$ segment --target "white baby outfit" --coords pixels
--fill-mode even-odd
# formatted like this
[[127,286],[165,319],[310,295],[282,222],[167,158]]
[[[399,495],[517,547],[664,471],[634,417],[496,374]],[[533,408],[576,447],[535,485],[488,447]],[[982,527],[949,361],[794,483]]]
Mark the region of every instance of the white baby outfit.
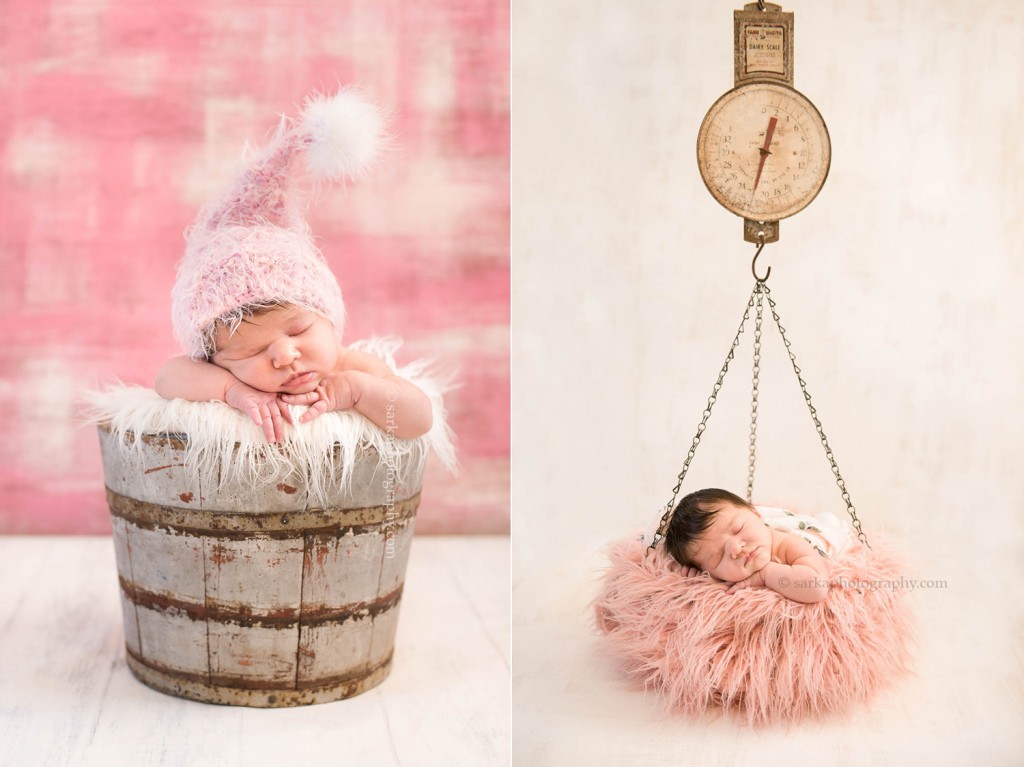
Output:
[[795,513],[781,508],[756,505],[755,508],[769,527],[777,531],[797,534],[803,538],[823,556],[834,559],[846,550],[852,539],[851,529],[842,519],[830,512],[821,512],[814,516]]

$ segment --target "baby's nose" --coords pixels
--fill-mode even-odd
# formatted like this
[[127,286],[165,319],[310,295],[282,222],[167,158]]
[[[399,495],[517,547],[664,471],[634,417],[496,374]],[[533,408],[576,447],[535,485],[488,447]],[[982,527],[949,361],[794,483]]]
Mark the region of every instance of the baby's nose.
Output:
[[277,367],[281,367],[291,364],[299,354],[293,343],[285,339],[275,345],[271,350],[273,364]]

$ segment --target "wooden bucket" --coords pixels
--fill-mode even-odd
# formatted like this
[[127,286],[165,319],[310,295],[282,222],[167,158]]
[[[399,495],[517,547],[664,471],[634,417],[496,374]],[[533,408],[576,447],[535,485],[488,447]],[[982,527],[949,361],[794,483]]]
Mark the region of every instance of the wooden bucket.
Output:
[[187,435],[142,436],[138,445],[130,433],[121,441],[101,424],[99,431],[121,591],[128,665],[140,681],[164,693],[211,703],[265,707],[294,706],[332,701],[356,695],[381,683],[390,671],[399,608],[423,469],[383,467],[376,449],[359,451],[349,491],[335,486],[323,508],[311,508],[306,480],[297,472],[283,480],[253,487],[190,471],[185,462]]

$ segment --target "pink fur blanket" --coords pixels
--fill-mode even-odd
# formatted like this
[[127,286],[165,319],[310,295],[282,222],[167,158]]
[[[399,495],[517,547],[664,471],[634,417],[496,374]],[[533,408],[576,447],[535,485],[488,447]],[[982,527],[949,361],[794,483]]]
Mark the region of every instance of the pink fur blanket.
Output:
[[909,669],[909,643],[913,636],[913,620],[905,598],[903,571],[889,545],[873,537],[871,550],[858,543],[832,563],[831,588],[824,602],[800,605],[767,588],[746,589],[729,596],[705,576],[685,577],[662,545],[650,552],[634,537],[615,542],[607,549],[610,563],[594,606],[603,646],[628,676],[644,688],[660,691],[670,709],[697,714],[716,706],[731,710],[754,725],[797,721],[805,717],[840,713],[856,702],[866,702],[881,689]]

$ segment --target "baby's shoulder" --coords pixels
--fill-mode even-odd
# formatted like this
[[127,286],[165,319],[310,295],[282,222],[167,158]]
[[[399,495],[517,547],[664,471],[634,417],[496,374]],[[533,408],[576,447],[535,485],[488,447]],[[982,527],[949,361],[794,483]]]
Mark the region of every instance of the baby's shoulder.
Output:
[[392,371],[382,359],[366,352],[356,349],[349,348],[339,344],[338,351],[338,361],[336,367],[337,372],[352,371],[358,371],[381,377],[391,375]]
[[779,561],[784,564],[792,564],[803,557],[815,554],[817,550],[806,540],[794,532],[772,529],[773,548]]

